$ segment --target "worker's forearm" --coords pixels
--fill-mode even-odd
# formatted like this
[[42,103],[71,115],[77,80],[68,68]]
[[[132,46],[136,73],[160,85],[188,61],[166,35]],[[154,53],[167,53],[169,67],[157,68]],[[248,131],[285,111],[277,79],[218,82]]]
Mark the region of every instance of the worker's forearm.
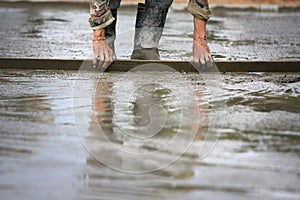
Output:
[[104,29],[94,30],[93,33],[94,39],[92,40],[96,41],[94,40],[100,41],[101,40],[105,40],[105,29],[103,28]]
[[195,17],[194,18],[194,40],[198,41],[201,40],[206,40],[206,22]]
[[207,68],[211,67],[211,64],[208,63],[210,63],[214,60],[213,59],[210,52],[209,46],[207,45],[206,38],[206,21],[203,20],[198,18],[194,17],[194,34],[193,51],[193,55],[194,61],[197,67],[197,68],[201,69],[202,68]]

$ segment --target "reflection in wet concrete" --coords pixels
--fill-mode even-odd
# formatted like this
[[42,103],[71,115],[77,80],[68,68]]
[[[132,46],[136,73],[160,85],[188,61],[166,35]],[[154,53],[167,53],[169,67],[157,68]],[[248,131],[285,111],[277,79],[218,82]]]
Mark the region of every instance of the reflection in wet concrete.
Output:
[[[0,2],[0,12],[1,22],[0,26],[1,36],[1,57],[37,57],[50,58],[50,57],[71,59],[76,58],[92,58],[92,53],[91,43],[92,37],[92,33],[87,20],[89,16],[88,12],[89,8],[89,4],[43,3],[45,4],[33,3],[6,3]],[[217,8],[212,10],[214,14],[208,24],[208,39],[211,50],[216,60],[299,60],[300,51],[299,47],[300,40],[299,36],[300,28],[295,24],[299,24],[299,10],[295,9],[261,10],[242,8],[231,9],[227,8]],[[160,44],[161,55],[163,59],[191,60],[192,56],[191,52],[192,46],[193,29],[192,16],[184,10],[171,9],[169,13],[163,35]],[[134,28],[136,7],[122,7],[118,13],[116,51],[118,58],[129,58],[133,47]]]
[[[83,126],[79,128],[80,135],[82,135],[86,147],[94,157],[108,166],[118,170],[137,173],[153,171],[168,166],[178,159],[181,155],[197,157],[198,152],[186,152],[186,150],[194,140],[200,140],[205,133],[202,133],[207,125],[205,115],[204,106],[202,103],[201,91],[192,95],[188,92],[183,92],[183,89],[189,90],[186,80],[174,79],[175,81],[170,80],[171,77],[178,76],[183,77],[180,73],[165,74],[161,72],[154,74],[141,74],[137,73],[127,74],[126,80],[118,79],[110,80],[104,75],[94,86],[95,90],[92,97],[92,105],[94,113],[91,117],[90,125],[88,129],[92,134],[85,135],[86,131]],[[150,84],[145,82],[145,78],[150,80],[156,78],[158,81],[161,77],[168,81],[167,85],[172,87],[163,86],[159,82]],[[77,87],[81,99],[93,94],[84,94],[81,89]],[[78,121],[82,121],[79,113],[78,115]],[[182,173],[178,171],[175,173]]]
[[[184,180],[193,176],[193,159],[197,157],[197,150],[193,157],[189,157],[191,152],[185,154],[181,157],[181,161],[171,167],[165,168],[151,173],[135,174],[127,174],[119,170],[135,171],[152,170],[160,167],[162,159],[168,159],[175,156],[172,151],[161,152],[157,157],[145,154],[162,149],[160,145],[167,144],[176,132],[172,126],[180,126],[173,121],[169,121],[172,117],[169,115],[163,127],[154,135],[150,135],[144,129],[140,129],[150,123],[156,123],[154,118],[159,117],[148,113],[152,106],[163,103],[166,109],[168,103],[171,104],[177,102],[169,102],[171,90],[164,88],[159,84],[144,84],[138,85],[143,78],[158,78],[162,74],[156,74],[144,75],[141,79],[141,74],[136,75],[132,74],[131,78],[124,84],[121,74],[107,75],[100,75],[99,80],[92,79],[97,82],[91,85],[95,91],[91,94],[93,114],[89,123],[89,134],[83,139],[86,147],[91,153],[87,160],[90,169],[86,175],[88,178],[88,186],[87,190],[81,191],[80,196],[87,197],[91,195],[106,199],[112,197],[113,192],[114,198],[129,199],[139,199],[141,195],[144,199],[165,198],[183,198],[182,194],[174,193],[170,193],[169,190],[173,190],[170,181],[172,179],[179,179]],[[121,88],[122,86],[131,91],[134,97],[130,99],[130,105],[126,107],[127,101],[117,101],[121,98],[125,98]],[[170,106],[166,110],[169,114],[173,111],[173,118],[180,113],[170,110],[175,108]],[[135,154],[142,153],[143,159],[133,156],[130,151],[134,151]],[[77,88],[81,97],[85,96],[82,92],[84,89]],[[196,99],[200,104],[201,96],[199,92]],[[198,128],[197,134],[201,135],[201,124]],[[131,84],[138,84],[137,88],[130,88]],[[125,153],[116,151],[116,148],[121,148]],[[167,81],[170,75],[164,75]],[[188,132],[183,132],[180,134],[191,134]],[[108,167],[116,168],[117,170],[112,170]],[[102,163],[94,159],[98,158]],[[126,120],[131,117],[133,120]],[[187,139],[185,136],[180,139]],[[196,137],[195,139],[200,139],[200,137]],[[178,149],[172,149],[176,152]],[[165,99],[164,103],[161,99]]]
[[[187,83],[191,86],[189,90],[177,84],[163,85],[161,81],[149,86],[145,80],[162,80],[169,81],[169,75],[158,76],[152,73],[145,79],[140,75],[126,79],[122,73],[111,73],[107,74],[54,71],[27,71],[3,70],[0,74],[0,196],[5,199],[41,199],[50,197],[56,199],[94,198],[99,199],[145,199],[254,199],[299,199],[299,168],[300,164],[299,153],[300,132],[299,121],[299,88],[298,74],[275,74],[259,73],[241,74],[229,73],[211,77],[212,83],[208,89],[217,93],[209,92],[204,84],[211,80],[204,80],[194,74],[175,75],[183,79],[177,83]],[[205,121],[200,124],[199,131],[190,148],[172,165],[151,173],[135,174],[121,172],[113,169],[95,159],[95,156],[105,155],[110,163],[123,168],[145,170],[160,166],[163,162],[172,160],[181,148],[181,142],[176,143],[176,148],[166,149],[156,156],[150,156],[137,160],[127,154],[116,154],[115,147],[137,152],[152,152],[171,139],[177,125],[167,121],[166,133],[157,135],[156,140],[148,143],[134,141],[130,135],[123,134],[119,129],[136,130],[137,124],[143,127],[150,120],[144,113],[151,106],[143,103],[149,98],[151,103],[164,105],[170,117],[178,115],[171,103],[176,103],[172,95],[177,91],[184,94],[192,94],[196,106],[205,113],[198,115]],[[198,158],[199,149],[205,139],[203,134],[208,131],[211,135],[221,132],[219,140],[213,151],[203,161]],[[136,91],[129,102],[125,98],[129,91]],[[183,130],[180,139],[186,140],[189,133]],[[193,104],[183,104],[183,108],[187,109]],[[85,148],[81,144],[77,131],[79,132]],[[226,106],[219,103],[224,101],[228,102]],[[222,114],[226,107],[226,117]],[[190,123],[188,129],[196,124]],[[94,152],[88,153],[86,147]],[[146,120],[141,119],[146,116]]]

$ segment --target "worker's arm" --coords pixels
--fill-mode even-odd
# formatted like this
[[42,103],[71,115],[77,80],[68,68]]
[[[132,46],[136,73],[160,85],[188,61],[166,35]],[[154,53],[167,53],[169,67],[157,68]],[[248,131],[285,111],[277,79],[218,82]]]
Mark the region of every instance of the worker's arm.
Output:
[[93,63],[94,67],[102,67],[104,70],[113,60],[113,52],[111,48],[107,45],[105,35],[105,28],[109,25],[115,20],[111,12],[107,3],[107,0],[90,0],[90,16],[89,21],[90,25],[92,28],[94,33],[93,36],[93,44],[94,56]]
[[210,17],[211,13],[209,9],[208,1],[206,0],[190,0],[188,5],[188,9],[187,9],[194,17],[194,37],[193,52],[194,62],[198,65],[202,64],[203,65],[208,64],[206,63],[212,61],[212,56],[211,58],[210,50],[207,44],[206,37],[206,23]]
[[[194,35],[193,40],[194,38],[193,48],[193,52],[194,62],[198,65],[205,65],[209,62],[212,62],[212,59],[209,47],[208,47],[206,39],[206,22],[202,20],[195,17],[194,18]],[[210,66],[205,66],[208,67]]]

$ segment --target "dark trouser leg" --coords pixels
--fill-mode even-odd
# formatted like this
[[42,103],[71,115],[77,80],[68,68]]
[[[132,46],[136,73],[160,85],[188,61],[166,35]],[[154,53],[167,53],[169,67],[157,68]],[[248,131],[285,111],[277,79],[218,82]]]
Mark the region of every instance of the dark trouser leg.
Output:
[[131,58],[133,59],[150,60],[159,60],[160,58],[158,51],[158,47],[159,41],[161,37],[167,14],[169,8],[173,0],[164,0],[166,1],[158,0],[145,0],[145,4],[139,3],[138,8],[136,20],[135,32],[134,47]]
[[117,14],[117,9],[119,8],[121,0],[110,0],[109,6],[113,16],[115,19],[115,21],[111,24],[109,26],[105,27],[105,34],[107,43],[109,47],[113,50],[113,51],[115,55],[114,41],[115,43],[116,36],[116,32]]

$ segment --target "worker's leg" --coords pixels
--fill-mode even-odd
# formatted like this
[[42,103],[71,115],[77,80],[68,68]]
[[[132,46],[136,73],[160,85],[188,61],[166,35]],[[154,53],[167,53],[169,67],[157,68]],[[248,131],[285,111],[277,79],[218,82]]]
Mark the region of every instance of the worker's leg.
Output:
[[131,57],[132,59],[153,60],[159,60],[160,58],[158,51],[158,46],[162,33],[168,11],[169,8],[174,0],[145,0],[145,3],[139,3],[138,6],[135,29],[134,49]]
[[109,3],[109,7],[112,13],[112,14],[115,19],[115,21],[105,28],[105,34],[107,42],[107,43],[109,46],[113,51],[115,54],[114,43],[116,36],[116,32],[117,14],[117,10],[120,6],[120,4],[121,0],[110,0]]

